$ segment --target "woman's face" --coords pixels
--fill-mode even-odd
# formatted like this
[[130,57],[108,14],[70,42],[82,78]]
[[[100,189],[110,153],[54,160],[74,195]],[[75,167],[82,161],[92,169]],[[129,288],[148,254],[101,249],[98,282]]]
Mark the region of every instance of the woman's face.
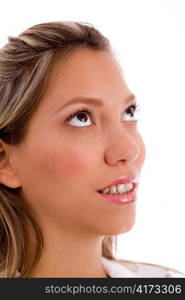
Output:
[[[120,68],[111,55],[105,52],[85,49],[80,49],[67,58],[64,62],[60,62],[56,67],[45,95],[37,110],[30,121],[27,134],[22,144],[14,150],[14,161],[21,184],[23,195],[33,208],[41,225],[50,227],[57,226],[66,231],[81,232],[105,235],[122,233],[130,229],[134,223],[136,202],[123,205],[116,204],[109,201],[105,201],[97,191],[109,184],[114,180],[125,175],[139,176],[145,157],[143,140],[137,130],[137,124],[128,112],[128,108],[133,105],[135,101],[123,78]],[[82,114],[74,115],[78,110],[89,111]]]

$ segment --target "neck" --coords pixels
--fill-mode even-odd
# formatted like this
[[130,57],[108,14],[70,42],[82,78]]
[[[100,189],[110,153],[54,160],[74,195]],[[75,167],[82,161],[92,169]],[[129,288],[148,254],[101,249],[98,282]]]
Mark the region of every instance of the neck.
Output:
[[59,231],[57,235],[56,230],[52,232],[48,233],[44,235],[44,247],[42,255],[36,267],[33,271],[28,277],[59,277],[64,278],[68,277],[83,278],[90,278],[107,277],[101,263],[102,255],[102,244],[103,236],[91,235],[83,233],[78,233],[60,232]]

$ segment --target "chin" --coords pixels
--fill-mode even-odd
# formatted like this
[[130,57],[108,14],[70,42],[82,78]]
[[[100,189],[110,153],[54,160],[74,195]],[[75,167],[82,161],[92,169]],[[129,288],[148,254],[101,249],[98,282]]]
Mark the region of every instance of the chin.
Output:
[[114,228],[108,232],[107,231],[107,235],[117,235],[125,233],[130,231],[133,227],[133,225],[129,225],[131,226],[126,226],[119,228]]
[[135,223],[135,219],[133,220],[127,220],[127,222],[117,223],[111,224],[113,223],[109,223],[109,225],[101,229],[101,234],[104,235],[117,235],[125,233],[131,230],[133,227]]

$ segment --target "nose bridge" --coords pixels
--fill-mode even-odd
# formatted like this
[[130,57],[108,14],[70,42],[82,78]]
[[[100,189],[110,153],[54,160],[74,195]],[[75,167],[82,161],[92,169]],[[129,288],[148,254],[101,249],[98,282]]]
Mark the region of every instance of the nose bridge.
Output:
[[140,153],[140,149],[138,144],[134,137],[131,133],[127,128],[125,128],[123,124],[118,125],[120,126],[114,127],[110,127],[107,132],[107,144],[105,156],[106,156],[106,160],[108,163],[115,164],[119,161],[123,161],[128,163],[132,162],[137,159]]

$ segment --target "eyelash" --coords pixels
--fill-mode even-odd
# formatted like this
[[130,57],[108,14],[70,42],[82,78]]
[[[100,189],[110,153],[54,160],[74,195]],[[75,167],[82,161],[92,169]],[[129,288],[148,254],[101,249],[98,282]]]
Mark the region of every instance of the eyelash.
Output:
[[[95,121],[95,119],[94,114],[92,110],[88,108],[87,110],[87,108],[82,106],[83,107],[79,107],[74,113],[70,113],[66,120],[66,122],[68,122],[73,118],[80,113],[85,113],[89,116],[90,116],[93,122]],[[73,127],[75,127],[74,125]]]
[[[94,114],[92,110],[88,108],[88,109],[85,107],[82,106],[80,107],[74,112],[69,114],[65,122],[68,122],[72,119],[77,115],[80,113],[84,113],[88,115],[90,117],[91,117],[92,122],[96,121],[95,120]],[[131,113],[133,114],[130,116],[134,116],[134,115],[139,109],[139,104],[135,103],[136,104],[133,104],[126,109],[125,112],[129,113],[129,109],[132,109]],[[77,126],[73,126],[71,127],[78,128],[82,128],[91,127],[89,126],[83,126],[81,127]]]

